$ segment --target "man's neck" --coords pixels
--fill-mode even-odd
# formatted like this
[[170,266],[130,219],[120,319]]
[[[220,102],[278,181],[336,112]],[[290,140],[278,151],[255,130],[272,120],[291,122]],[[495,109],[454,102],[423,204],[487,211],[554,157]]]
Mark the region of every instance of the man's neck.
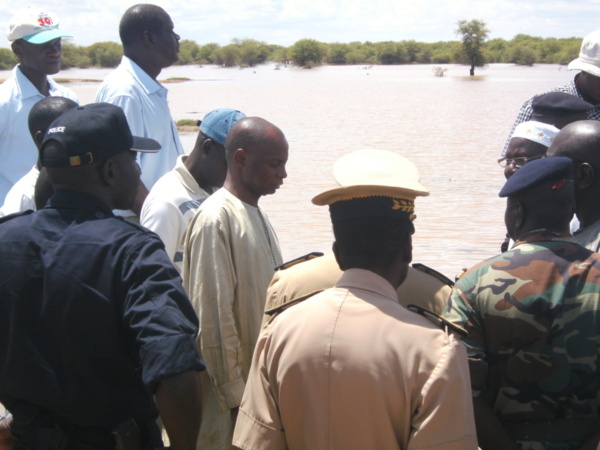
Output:
[[258,207],[258,203],[260,196],[258,198],[245,189],[240,188],[228,178],[225,181],[223,187],[229,192],[243,202],[255,207]]
[[202,160],[198,158],[196,150],[194,150],[188,155],[184,159],[183,164],[194,179],[197,183],[200,188],[208,193],[211,193],[212,186],[210,186],[206,178],[203,173]]
[[30,69],[22,65],[20,63],[18,67],[21,72],[36,88],[40,93],[46,97],[50,96],[50,86],[47,75]]
[[135,52],[130,52],[125,51],[124,55],[131,60],[147,74],[153,79],[156,80],[160,73],[162,69],[153,64],[151,59],[144,56]]

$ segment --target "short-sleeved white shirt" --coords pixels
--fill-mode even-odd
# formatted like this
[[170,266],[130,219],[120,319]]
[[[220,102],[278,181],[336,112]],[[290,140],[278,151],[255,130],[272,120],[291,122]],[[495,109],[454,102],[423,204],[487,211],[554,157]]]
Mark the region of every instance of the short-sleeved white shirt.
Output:
[[[29,113],[34,104],[45,97],[21,71],[18,64],[12,71],[11,76],[0,85],[0,203],[4,202],[5,197],[12,186],[31,169],[38,159],[38,151],[29,131],[28,122]],[[51,96],[62,96],[78,102],[76,95],[69,89],[58,84],[48,77]]]

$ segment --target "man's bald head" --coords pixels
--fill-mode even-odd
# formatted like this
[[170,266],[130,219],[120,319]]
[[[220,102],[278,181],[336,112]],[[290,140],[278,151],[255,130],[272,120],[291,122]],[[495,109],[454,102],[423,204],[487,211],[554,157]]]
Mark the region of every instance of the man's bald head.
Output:
[[600,121],[584,120],[572,123],[566,126],[560,131],[547,151],[547,156],[565,156],[577,161],[590,163],[594,167],[600,168]]
[[574,173],[576,214],[581,224],[581,228],[585,228],[600,219],[600,210],[597,199],[600,194],[600,122],[587,120],[572,123],[563,128],[547,151],[548,157],[563,156],[571,158],[574,163]]
[[233,157],[235,150],[243,148],[249,151],[265,147],[272,139],[281,139],[285,140],[283,133],[279,128],[264,119],[257,117],[248,117],[240,120],[232,127],[227,136],[226,143],[227,156],[228,160]]
[[169,17],[165,10],[156,5],[150,4],[138,4],[132,6],[126,10],[121,19],[119,27],[119,33],[121,41],[124,47],[128,47],[134,44],[141,39],[144,32],[149,31],[154,33],[158,33],[165,20]]
[[288,158],[288,143],[282,131],[270,122],[258,117],[249,117],[240,120],[232,127],[227,136],[226,145],[226,154],[228,166],[227,175],[224,186],[237,197],[250,205],[257,206],[259,198],[265,195],[274,194],[283,183],[283,179],[288,176],[285,168]]

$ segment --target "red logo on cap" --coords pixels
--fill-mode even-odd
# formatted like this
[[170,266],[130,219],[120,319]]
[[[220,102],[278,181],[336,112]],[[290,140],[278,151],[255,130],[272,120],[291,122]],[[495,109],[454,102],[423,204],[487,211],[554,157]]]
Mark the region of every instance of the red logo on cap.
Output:
[[44,16],[37,19],[40,26],[49,26],[53,25],[53,23],[52,19],[48,16]]

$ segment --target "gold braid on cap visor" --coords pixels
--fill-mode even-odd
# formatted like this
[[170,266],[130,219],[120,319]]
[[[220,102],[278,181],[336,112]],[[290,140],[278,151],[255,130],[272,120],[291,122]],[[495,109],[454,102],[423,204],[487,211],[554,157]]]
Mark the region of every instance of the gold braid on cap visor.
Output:
[[328,204],[331,205],[338,202],[372,198],[379,198],[384,197],[389,198],[393,201],[389,207],[388,215],[393,215],[394,211],[398,213],[403,213],[407,214],[410,221],[414,221],[417,217],[414,213],[415,204],[414,202],[415,198],[401,197],[396,195],[376,194],[351,194],[347,195],[343,195],[337,196]]

